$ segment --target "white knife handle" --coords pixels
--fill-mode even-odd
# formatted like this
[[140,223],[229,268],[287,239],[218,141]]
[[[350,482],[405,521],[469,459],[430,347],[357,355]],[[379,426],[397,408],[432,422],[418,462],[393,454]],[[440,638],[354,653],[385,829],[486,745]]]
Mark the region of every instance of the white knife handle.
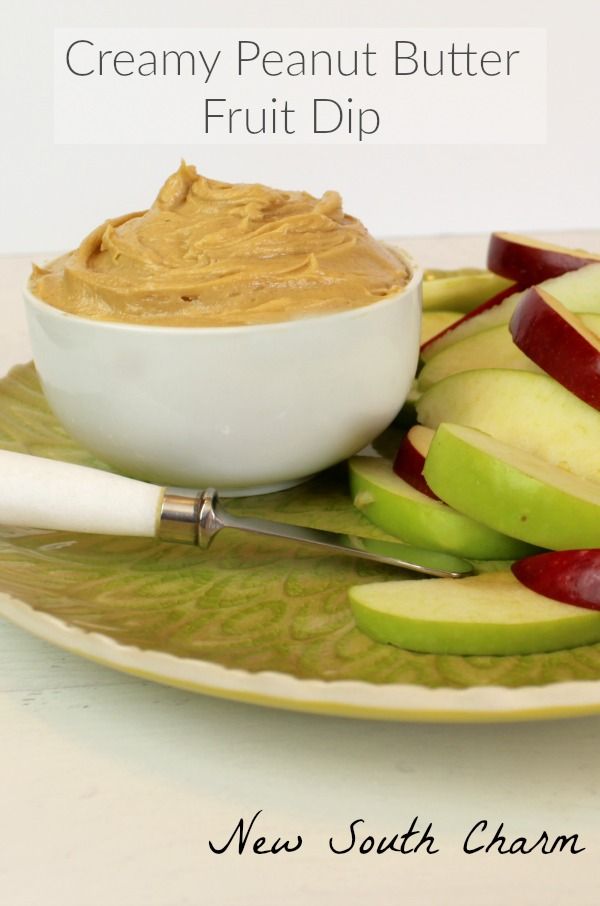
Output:
[[155,537],[164,489],[158,486],[95,469],[0,449],[0,524],[8,526],[145,537]]

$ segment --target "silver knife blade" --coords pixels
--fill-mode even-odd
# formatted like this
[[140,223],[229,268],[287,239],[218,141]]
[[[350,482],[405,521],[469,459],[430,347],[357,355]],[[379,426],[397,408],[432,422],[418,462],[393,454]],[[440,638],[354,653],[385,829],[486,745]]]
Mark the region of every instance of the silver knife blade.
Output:
[[226,510],[219,500],[217,492],[211,488],[199,491],[176,488],[165,488],[157,533],[159,540],[193,544],[206,549],[216,534],[223,528],[228,528],[260,535],[281,538],[324,548],[331,551],[397,567],[423,574],[438,577],[459,578],[473,573],[472,564],[449,553],[426,550],[401,543],[354,536],[251,517],[239,517]]
[[385,564],[432,576],[458,578],[471,574],[473,570],[472,564],[451,554],[426,550],[396,542],[361,537],[249,517],[240,518],[232,515],[217,503],[216,514],[223,526],[262,535],[282,538],[323,548],[331,551]]

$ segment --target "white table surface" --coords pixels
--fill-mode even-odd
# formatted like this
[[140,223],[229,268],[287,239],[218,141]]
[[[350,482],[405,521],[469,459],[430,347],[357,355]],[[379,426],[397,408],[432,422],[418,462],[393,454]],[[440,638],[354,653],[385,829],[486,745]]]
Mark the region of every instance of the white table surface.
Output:
[[[480,726],[387,724],[287,713],[206,698],[131,678],[66,654],[1,621],[0,632],[0,902],[11,906],[270,906],[309,904],[478,904],[596,904],[600,832],[600,717],[540,723]],[[18,291],[29,269],[30,256],[0,259],[0,372],[30,357]],[[404,832],[417,814],[421,830],[432,821],[438,854],[333,855],[327,841],[333,835],[341,848],[351,820],[365,818],[364,829],[378,837]],[[481,818],[489,821],[488,843],[501,821],[509,838],[578,833],[583,854],[523,855],[463,854],[465,833]],[[222,845],[242,816],[248,821],[261,808],[260,831],[268,837],[303,835],[303,848],[289,855],[212,854],[207,841]],[[446,241],[406,240],[405,245],[425,265],[481,264],[485,244],[481,239],[460,238]],[[570,234],[564,238],[583,247],[600,248],[600,235]]]

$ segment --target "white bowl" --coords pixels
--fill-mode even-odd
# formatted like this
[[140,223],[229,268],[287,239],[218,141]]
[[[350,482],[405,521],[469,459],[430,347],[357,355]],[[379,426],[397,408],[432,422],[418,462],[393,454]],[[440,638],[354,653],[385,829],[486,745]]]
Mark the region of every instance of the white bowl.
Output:
[[338,313],[270,324],[234,327],[164,327],[92,320],[60,311],[25,291],[26,309],[35,364],[50,406],[69,434],[92,453],[125,474],[163,484],[191,487],[216,487],[223,494],[258,493],[290,486],[360,450],[389,424],[404,403],[418,362],[421,302],[421,270],[408,261],[412,277],[402,292],[369,305]]

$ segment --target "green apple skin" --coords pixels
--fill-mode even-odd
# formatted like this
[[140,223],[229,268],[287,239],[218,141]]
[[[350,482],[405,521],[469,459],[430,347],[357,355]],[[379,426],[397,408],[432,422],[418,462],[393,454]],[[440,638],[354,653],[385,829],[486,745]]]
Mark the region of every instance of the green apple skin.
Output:
[[465,425],[487,433],[509,445],[522,449],[578,475],[600,482],[600,413],[579,399],[546,374],[504,369],[480,369],[453,374],[430,387],[417,401],[417,414],[420,423],[434,429],[443,422]]
[[600,547],[600,484],[579,477],[523,451],[507,445],[479,431],[459,425],[441,424],[435,434],[424,466],[424,477],[434,493],[458,511],[479,520],[497,531],[537,546],[557,550]]
[[488,270],[465,269],[453,271],[442,271],[430,270],[425,272],[423,282],[423,311],[442,310],[448,310],[459,313],[466,313],[475,308],[493,296],[510,286],[513,281],[493,273]]
[[447,655],[480,656],[494,655],[501,656],[533,654],[592,644],[600,642],[600,613],[551,600],[524,587],[508,571],[459,579],[446,579],[391,581],[354,586],[349,589],[350,604],[358,628],[374,640],[418,652]]
[[532,547],[495,531],[416,490],[394,473],[390,462],[384,459],[362,456],[351,459],[349,464],[350,486],[353,502],[366,518],[385,531],[409,544],[479,560],[513,560],[526,556],[533,551]]

